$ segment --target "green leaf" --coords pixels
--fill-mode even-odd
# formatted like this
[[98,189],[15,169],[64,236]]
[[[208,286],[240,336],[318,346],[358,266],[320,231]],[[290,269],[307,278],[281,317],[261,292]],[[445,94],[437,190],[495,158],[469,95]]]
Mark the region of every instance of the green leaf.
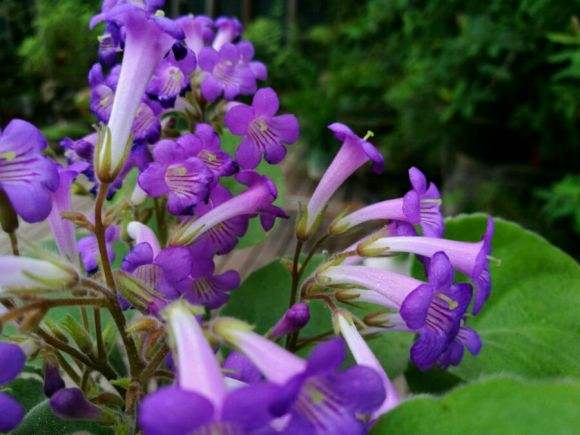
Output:
[[42,383],[39,379],[33,378],[19,378],[4,387],[2,390],[17,399],[24,407],[28,411],[41,402],[45,400]]
[[82,431],[97,435],[101,434],[106,435],[114,433],[110,429],[100,426],[94,422],[62,420],[53,413],[47,400],[45,400],[34,407],[25,417],[22,423],[11,433],[14,435],[26,435],[33,434],[38,435],[71,434]]
[[[276,185],[278,189],[278,198],[274,203],[280,207],[284,206],[286,193],[285,177],[279,165],[271,165],[263,160],[256,169],[257,172],[270,178]],[[238,241],[237,249],[241,249],[262,243],[266,238],[268,234],[262,228],[258,218],[251,219],[247,233]],[[240,141],[239,137],[233,135],[227,131],[224,131],[221,136],[222,142],[222,148],[231,155],[234,155]],[[238,183],[231,177],[222,179],[222,184],[230,190],[233,194],[237,194],[245,190],[245,186]],[[279,219],[275,225],[279,225]],[[271,231],[275,231],[276,226]]]
[[[578,325],[578,308],[580,304],[580,267],[572,258],[540,237],[516,224],[500,219],[495,219],[495,232],[492,255],[502,261],[500,266],[492,265],[492,294],[487,304],[478,316],[468,320],[468,325],[478,331],[483,341],[483,349],[478,357],[467,355],[459,367],[451,371],[464,379],[475,379],[483,374],[502,373],[511,373],[529,377],[544,378],[563,376],[580,376],[580,329]],[[485,229],[485,217],[479,214],[448,219],[445,237],[460,240],[478,240]]]
[[580,414],[577,407],[580,402],[580,383],[560,381],[554,383],[538,382],[530,382],[504,377],[490,378],[457,388],[441,398],[420,396],[401,405],[382,417],[372,430],[371,434],[419,435],[423,434],[434,435],[440,434],[445,435],[460,434],[545,435],[568,434],[577,433],[580,423]]

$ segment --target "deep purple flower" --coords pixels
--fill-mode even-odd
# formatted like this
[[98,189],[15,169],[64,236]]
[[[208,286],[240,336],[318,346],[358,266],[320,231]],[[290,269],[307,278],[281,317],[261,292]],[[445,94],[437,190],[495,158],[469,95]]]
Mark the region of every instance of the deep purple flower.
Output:
[[286,311],[282,318],[281,318],[271,330],[270,335],[273,338],[277,338],[297,331],[303,328],[307,324],[310,319],[310,313],[309,306],[304,303],[296,303]]
[[439,237],[443,236],[444,226],[443,217],[440,211],[440,195],[436,186],[432,182],[428,185],[424,174],[418,169],[414,167],[409,170],[412,189],[402,198],[388,200],[376,203],[339,218],[331,226],[330,231],[334,234],[341,234],[362,223],[374,220],[385,220],[403,222],[413,225],[421,225],[424,235],[428,237]]
[[357,137],[346,125],[339,123],[332,123],[329,128],[337,139],[343,142],[342,146],[323,176],[309,201],[302,219],[297,228],[298,236],[302,239],[307,239],[319,222],[322,213],[326,205],[332,196],[355,171],[367,162],[371,160],[374,173],[383,172],[384,158],[374,146],[364,138]]
[[460,364],[464,354],[464,349],[466,349],[474,356],[478,355],[481,349],[482,345],[481,339],[477,333],[469,327],[461,326],[455,337],[449,344],[440,357],[437,364],[443,368],[446,368],[451,365],[456,366]]
[[205,47],[199,52],[198,63],[199,67],[205,72],[203,78],[201,85],[201,93],[206,100],[213,102],[223,93],[225,100],[232,100],[239,95],[252,95],[256,90],[256,80],[252,71],[248,66],[240,62],[241,59],[239,49],[233,44],[227,43],[217,51],[209,47]]
[[236,38],[240,36],[243,31],[243,26],[237,18],[233,17],[220,17],[214,22],[217,30],[212,46],[215,50],[219,50],[221,48],[226,44],[234,42]]
[[147,396],[140,404],[138,416],[139,425],[145,435],[184,435],[198,432],[203,433],[243,433],[266,429],[273,416],[269,413],[269,409],[276,395],[277,387],[266,383],[257,383],[228,392],[216,357],[190,307],[182,303],[176,303],[168,307],[165,312],[175,347],[174,358],[177,370],[177,383],[173,386],[163,387]]
[[[250,216],[246,214],[234,216],[218,223],[211,228],[199,239],[203,243],[202,239],[206,240],[206,248],[211,254],[224,255],[232,251],[240,238],[247,232]],[[211,191],[208,202],[198,204],[195,209],[195,216],[200,218],[211,211],[211,210],[232,199],[233,195],[224,187],[220,185],[216,185]]]
[[132,125],[131,132],[134,142],[146,142],[153,143],[159,139],[161,131],[161,122],[160,118],[163,108],[159,103],[148,98],[144,98],[139,106]]
[[438,252],[431,258],[427,283],[396,273],[363,266],[335,266],[320,271],[316,277],[323,286],[341,286],[360,287],[374,291],[381,296],[370,297],[362,291],[352,290],[352,294],[357,294],[364,301],[379,304],[399,312],[408,329],[417,333],[418,337],[411,351],[411,359],[422,371],[436,365],[437,360],[458,331],[462,318],[466,311],[472,296],[470,284],[453,284],[453,270],[448,258],[443,252]]
[[141,188],[151,196],[156,197],[167,195],[168,199],[168,209],[173,214],[184,214],[189,212],[197,203],[206,199],[209,193],[209,189],[214,179],[211,172],[201,160],[195,157],[189,157],[187,151],[179,144],[171,140],[162,140],[155,145],[153,152],[154,162],[139,176],[138,181]]
[[148,286],[158,292],[167,300],[176,299],[179,295],[175,288],[175,284],[185,280],[189,275],[192,269],[192,259],[188,249],[179,247],[161,248],[154,232],[144,224],[135,221],[128,224],[127,229],[129,236],[135,240],[135,245],[123,260],[121,270],[132,274]]
[[229,377],[240,381],[246,384],[251,384],[263,380],[263,377],[261,373],[248,357],[241,353],[236,351],[231,351],[223,364],[224,373]]
[[[105,142],[101,148],[97,168],[104,168],[105,174],[101,174],[108,182],[122,169],[123,157],[131,144],[129,139],[133,122],[150,79],[157,65],[173,45],[176,39],[183,39],[184,35],[180,28],[173,22],[165,17],[153,15],[148,11],[130,3],[115,2],[114,6],[107,8],[103,7],[103,13],[96,16],[91,20],[91,27],[102,21],[113,22],[123,27],[125,38],[124,53],[118,82],[108,124],[108,134],[104,135]],[[106,146],[108,141],[110,146]]]
[[113,66],[119,61],[119,54],[122,50],[122,36],[120,28],[116,24],[111,22],[106,24],[105,31],[98,38],[99,46],[98,48],[99,62],[106,66]]
[[186,46],[198,56],[202,48],[210,44],[214,38],[213,25],[213,20],[207,16],[199,15],[194,16],[189,14],[188,16],[184,16],[177,19],[178,24],[182,29],[185,35]]
[[75,141],[68,137],[61,140],[60,145],[64,150],[64,154],[70,167],[74,169],[80,169],[80,173],[86,176],[88,180],[92,182],[95,180],[92,162],[97,135],[95,132]]
[[161,61],[157,66],[147,89],[147,93],[152,97],[158,99],[163,107],[171,107],[174,103],[177,96],[190,86],[190,75],[195,69],[197,65],[195,54],[190,50],[186,50],[185,56],[178,61],[173,53],[171,53]]
[[219,177],[234,175],[238,170],[238,166],[231,156],[222,150],[219,137],[211,126],[207,124],[197,124],[195,134],[187,134],[183,135],[177,139],[177,143],[184,147],[187,151],[188,155],[196,157],[202,160],[213,173],[217,181]]
[[261,62],[253,60],[255,52],[253,44],[249,41],[240,41],[237,45],[241,55],[241,62],[246,63],[252,71],[254,75],[257,80],[267,80],[268,76],[267,68],[265,64]]
[[411,350],[411,359],[422,370],[426,370],[434,366],[439,358],[453,338],[458,332],[461,320],[471,300],[471,288],[469,284],[453,284],[453,270],[448,258],[443,252],[438,252],[431,259],[429,266],[429,283],[418,287],[407,296],[400,309],[401,316],[410,329],[418,331],[418,337]]
[[286,217],[285,213],[271,203],[277,198],[277,191],[273,182],[266,177],[249,171],[243,171],[237,175],[237,180],[249,186],[247,190],[212,209],[197,219],[185,221],[172,236],[170,241],[171,245],[187,245],[197,240],[204,234],[218,225],[238,216],[254,215],[259,214],[263,228],[267,231],[273,227],[275,217]]
[[476,292],[472,311],[474,315],[480,311],[491,292],[491,278],[489,270],[489,259],[494,229],[493,219],[488,217],[486,230],[481,242],[467,242],[425,237],[391,237],[381,238],[371,242],[359,245],[359,251],[362,256],[366,253],[397,252],[407,252],[430,257],[439,251],[445,252],[454,268],[470,277],[474,285]]
[[0,134],[0,189],[4,191],[16,213],[23,218],[26,222],[33,223],[46,219],[52,209],[51,193],[58,188],[59,180],[57,168],[53,162],[43,156],[42,152],[47,146],[46,140],[38,129],[28,122],[18,119],[13,119]]
[[102,415],[102,410],[87,400],[81,390],[77,388],[63,388],[52,395],[49,401],[51,408],[57,416],[64,419],[85,420],[98,420]]
[[[100,256],[98,244],[96,237],[93,235],[82,237],[78,242],[78,248],[85,270],[89,273],[95,273],[98,268]],[[105,235],[106,239],[106,243],[109,260],[113,262],[115,258],[114,242],[118,241],[120,234],[119,226],[111,226],[107,228]]]
[[12,343],[0,342],[0,387],[14,380],[21,372],[26,362],[26,356],[20,346]]
[[279,100],[273,89],[265,88],[257,91],[253,99],[252,106],[241,104],[234,106],[226,113],[225,120],[226,125],[232,133],[244,137],[236,153],[236,161],[244,168],[255,168],[263,156],[269,164],[276,164],[283,160],[287,152],[285,145],[292,144],[298,140],[299,134],[299,124],[297,118],[293,115],[283,115],[275,116],[279,108]]
[[239,287],[240,283],[240,276],[237,271],[231,270],[214,276],[213,272],[207,275],[197,278],[188,278],[182,281],[178,286],[178,288],[186,300],[195,305],[202,305],[209,309],[216,309],[224,305],[229,300],[229,292]]
[[6,393],[0,392],[0,432],[9,432],[18,426],[24,417],[26,411],[24,407],[14,398]]
[[319,344],[312,352],[309,359],[305,361],[252,331],[242,322],[233,319],[221,318],[214,322],[213,329],[216,333],[234,345],[255,364],[269,381],[282,385],[282,390],[277,396],[277,401],[271,409],[276,416],[288,415],[289,421],[284,429],[285,433],[350,434],[365,434],[365,416],[369,416],[382,405],[385,399],[385,390],[380,376],[374,369],[363,366],[355,366],[345,371],[339,371],[345,356],[345,348],[343,340],[338,338]]

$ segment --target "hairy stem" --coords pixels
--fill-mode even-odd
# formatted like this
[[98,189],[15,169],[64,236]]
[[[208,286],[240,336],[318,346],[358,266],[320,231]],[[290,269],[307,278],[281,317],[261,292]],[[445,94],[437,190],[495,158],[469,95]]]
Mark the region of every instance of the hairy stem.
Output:
[[106,241],[106,227],[103,222],[103,208],[109,186],[109,183],[103,183],[99,185],[98,193],[95,204],[95,235],[97,239],[101,262],[102,269],[104,274],[107,285],[110,289],[115,290],[116,287],[112,270],[107,250]]
[[144,385],[150,377],[154,375],[158,368],[161,363],[162,363],[169,352],[169,349],[165,346],[161,346],[157,351],[150,360],[147,365],[143,370],[140,375],[141,383]]
[[98,359],[102,361],[106,359],[106,355],[104,343],[102,330],[101,315],[100,308],[94,306],[93,311],[93,317],[94,323],[95,333],[97,344],[97,355]]
[[56,307],[71,306],[106,306],[108,302],[102,298],[67,298],[63,299],[50,299],[37,301],[17,308],[13,308],[9,311],[0,317],[0,325],[8,321],[18,318],[28,311],[37,309],[46,310]]
[[[116,287],[112,270],[108,255],[105,236],[106,232],[106,226],[104,225],[102,217],[104,204],[109,186],[109,183],[102,183],[99,187],[98,193],[95,205],[95,235],[97,239],[103,272],[108,287],[114,292],[116,292]],[[126,333],[126,321],[114,295],[110,297],[109,312],[110,310],[117,328],[120,334],[126,350],[130,368],[131,376],[136,379],[142,364],[141,364],[134,340]]]

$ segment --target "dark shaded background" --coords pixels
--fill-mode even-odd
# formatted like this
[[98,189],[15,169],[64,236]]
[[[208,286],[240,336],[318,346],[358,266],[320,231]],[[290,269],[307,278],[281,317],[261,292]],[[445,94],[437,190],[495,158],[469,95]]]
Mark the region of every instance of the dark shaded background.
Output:
[[[575,15],[580,11],[579,1],[561,0],[414,0],[323,1],[287,0],[204,1],[168,0],[168,14],[192,12],[241,16],[246,25],[246,37],[256,43],[257,55],[269,65],[270,85],[280,91],[285,109],[298,114],[302,125],[302,140],[312,178],[319,175],[338,146],[325,127],[337,119],[350,125],[361,134],[370,129],[387,158],[388,168],[384,177],[359,176],[357,183],[368,185],[366,202],[397,194],[407,187],[406,171],[411,164],[419,167],[443,188],[447,214],[482,210],[523,223],[577,257],[580,253],[580,121],[580,25]],[[89,130],[92,120],[87,108],[86,74],[96,56],[96,33],[87,31],[88,18],[100,7],[97,0],[2,0],[0,9],[0,121],[3,126],[11,117],[23,117],[39,125],[55,144],[63,135],[80,136]]]

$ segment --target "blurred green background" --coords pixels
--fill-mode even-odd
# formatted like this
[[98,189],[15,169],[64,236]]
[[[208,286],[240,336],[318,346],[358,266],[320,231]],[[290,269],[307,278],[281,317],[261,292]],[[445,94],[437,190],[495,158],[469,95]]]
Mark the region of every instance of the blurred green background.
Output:
[[[361,174],[355,182],[367,186],[364,202],[399,194],[407,187],[406,169],[413,165],[422,169],[444,190],[446,214],[479,210],[512,219],[540,233],[576,257],[580,255],[580,27],[580,2],[576,0],[329,0],[321,2],[293,0],[168,0],[166,9],[169,14],[197,13],[237,15],[247,24],[245,36],[256,44],[257,57],[269,65],[270,84],[280,92],[285,110],[298,114],[302,125],[302,141],[312,178],[319,175],[339,145],[326,130],[326,125],[338,119],[362,134],[369,129],[375,133],[373,140],[383,150],[388,164],[386,174],[379,178]],[[98,0],[2,0],[0,7],[0,121],[3,126],[11,117],[23,117],[41,126],[51,140],[84,134],[92,121],[87,106],[86,73],[96,58],[96,33],[86,30],[89,17],[100,7]]]

